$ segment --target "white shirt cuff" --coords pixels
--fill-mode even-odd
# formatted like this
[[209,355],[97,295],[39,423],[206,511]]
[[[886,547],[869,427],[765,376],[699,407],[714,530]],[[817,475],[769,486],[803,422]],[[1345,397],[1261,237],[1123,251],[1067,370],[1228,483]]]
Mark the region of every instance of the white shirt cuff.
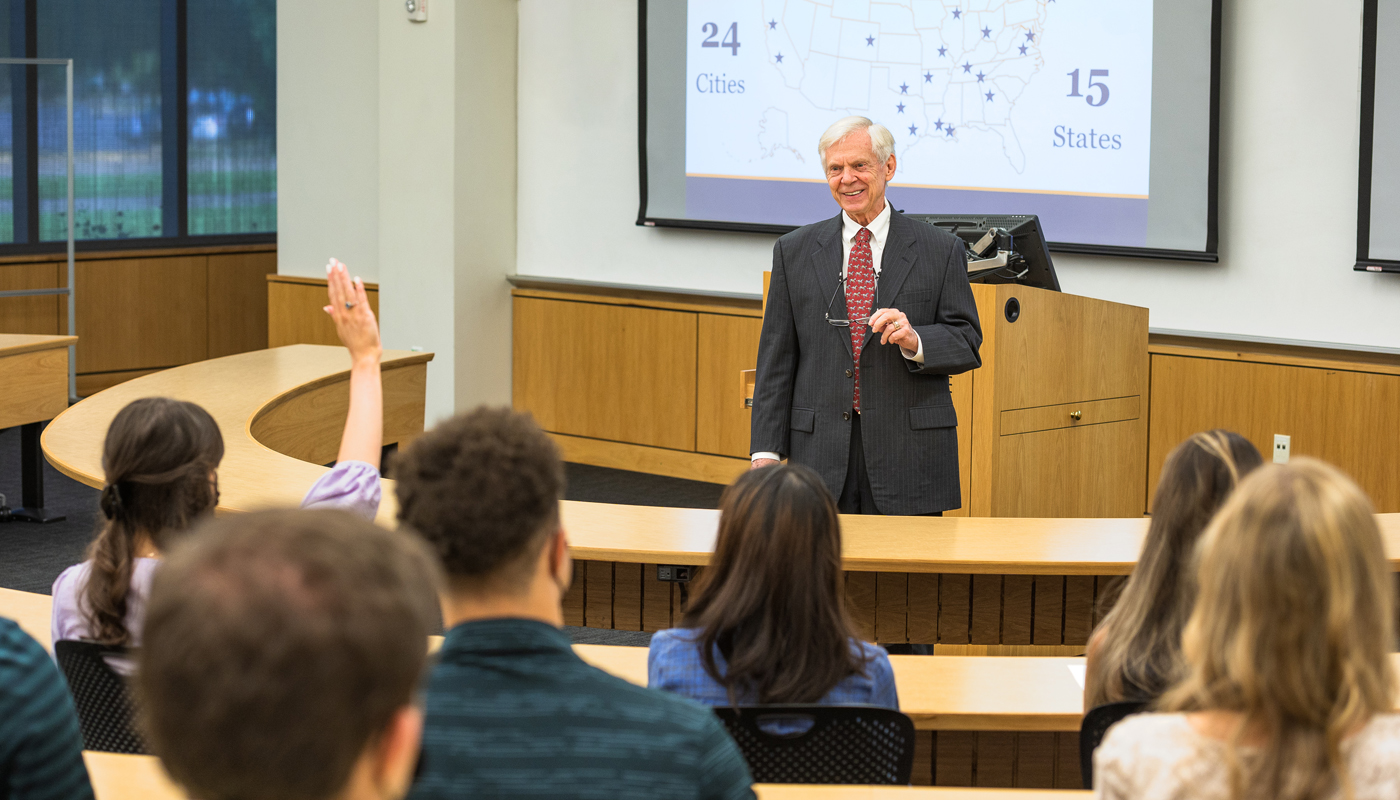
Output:
[[768,459],[780,462],[781,458],[778,453],[768,452],[756,452],[751,455],[751,461],[756,461],[762,459]]
[[921,338],[916,334],[918,341],[917,351],[912,354],[908,350],[901,347],[902,354],[906,359],[922,365],[925,360]]

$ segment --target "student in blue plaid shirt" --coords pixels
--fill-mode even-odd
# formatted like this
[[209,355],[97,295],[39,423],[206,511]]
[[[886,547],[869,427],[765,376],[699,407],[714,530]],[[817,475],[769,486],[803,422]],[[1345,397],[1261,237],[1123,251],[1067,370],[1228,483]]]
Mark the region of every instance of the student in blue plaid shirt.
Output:
[[841,596],[841,535],[836,505],[818,475],[806,467],[791,464],[747,471],[721,497],[721,517],[714,557],[698,578],[680,628],[658,632],[650,642],[648,686],[671,691],[710,706],[788,703],[869,704],[898,709],[898,698],[888,657],[882,648],[858,640]]

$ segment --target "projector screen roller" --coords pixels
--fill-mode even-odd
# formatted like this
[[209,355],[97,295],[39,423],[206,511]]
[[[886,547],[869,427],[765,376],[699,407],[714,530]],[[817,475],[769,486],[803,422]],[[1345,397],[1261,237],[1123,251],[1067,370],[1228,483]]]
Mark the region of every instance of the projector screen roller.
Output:
[[1391,46],[1377,48],[1377,42],[1394,43],[1400,35],[1400,0],[1365,0],[1363,16],[1363,40],[1358,218],[1357,270],[1400,272],[1400,191],[1396,190],[1400,183],[1400,53]]
[[642,201],[638,224],[780,232],[837,214],[817,152],[817,140],[830,124],[847,115],[863,115],[887,127],[895,137],[897,166],[887,197],[900,212],[928,214],[1038,214],[1053,250],[1215,261],[1219,0],[650,0],[640,0]]

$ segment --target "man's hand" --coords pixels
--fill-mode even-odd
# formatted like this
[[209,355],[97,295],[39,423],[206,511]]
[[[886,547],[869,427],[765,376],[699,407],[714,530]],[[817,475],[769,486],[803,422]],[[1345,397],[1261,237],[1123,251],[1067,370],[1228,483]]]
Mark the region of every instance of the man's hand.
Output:
[[910,352],[917,352],[919,345],[919,337],[909,324],[905,314],[893,308],[885,308],[878,311],[870,320],[870,327],[872,332],[881,334],[881,344],[893,343]]
[[751,470],[778,464],[781,462],[772,459],[760,458],[752,461],[751,466]]

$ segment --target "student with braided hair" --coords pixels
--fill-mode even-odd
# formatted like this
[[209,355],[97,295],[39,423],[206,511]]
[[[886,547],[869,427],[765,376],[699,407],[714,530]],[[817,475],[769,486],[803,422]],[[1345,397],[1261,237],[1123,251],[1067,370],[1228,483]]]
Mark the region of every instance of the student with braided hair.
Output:
[[[88,550],[88,559],[62,572],[53,585],[52,640],[83,640],[132,648],[140,645],[140,624],[151,579],[161,553],[167,550],[199,519],[212,513],[217,501],[217,469],[224,452],[223,438],[213,418],[200,405],[168,398],[156,397],[135,400],[119,412],[108,429],[103,454],[105,485],[100,496],[105,521]],[[110,661],[119,672],[130,673],[130,661],[115,658]]]

